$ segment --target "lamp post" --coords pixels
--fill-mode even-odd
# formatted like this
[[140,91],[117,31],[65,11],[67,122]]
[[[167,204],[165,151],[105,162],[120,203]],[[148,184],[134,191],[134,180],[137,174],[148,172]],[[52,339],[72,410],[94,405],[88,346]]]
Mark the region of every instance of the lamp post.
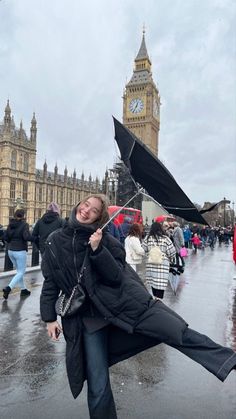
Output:
[[224,219],[223,217],[224,227],[226,227],[226,198],[224,197],[223,199],[224,205],[223,209],[224,213],[223,211]]
[[117,173],[115,169],[109,169],[108,187],[109,199],[112,204],[115,205],[117,204],[117,190],[118,178]]

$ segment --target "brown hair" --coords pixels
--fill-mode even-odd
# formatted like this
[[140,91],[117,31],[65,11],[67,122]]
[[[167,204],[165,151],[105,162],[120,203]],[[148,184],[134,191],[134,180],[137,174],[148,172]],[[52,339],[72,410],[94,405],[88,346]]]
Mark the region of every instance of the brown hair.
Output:
[[135,223],[131,225],[129,230],[129,234],[127,235],[132,236],[133,236],[141,238],[141,232],[140,225],[136,223]]
[[78,205],[85,202],[90,198],[94,198],[98,199],[101,203],[102,208],[101,209],[101,213],[97,220],[99,224],[99,227],[101,227],[109,220],[108,205],[109,204],[108,199],[105,194],[91,194],[82,199],[77,206],[78,208]]
[[25,215],[25,213],[23,209],[17,209],[14,213],[14,218],[17,219],[24,219]]

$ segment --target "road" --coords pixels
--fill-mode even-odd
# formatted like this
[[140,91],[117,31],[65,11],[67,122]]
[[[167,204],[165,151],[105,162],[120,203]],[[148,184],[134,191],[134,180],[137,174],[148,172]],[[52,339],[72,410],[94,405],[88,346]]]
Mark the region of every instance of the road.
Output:
[[[86,387],[77,401],[73,399],[68,386],[64,362],[65,345],[62,337],[59,343],[49,341],[39,315],[39,297],[43,278],[40,271],[27,274],[27,280],[32,290],[31,296],[20,300],[19,291],[10,296],[8,301],[0,300],[0,366],[0,415],[2,419],[23,419],[27,417],[35,419],[65,419],[87,419]],[[236,419],[236,371],[231,372],[223,384],[200,366],[174,349],[162,344],[117,365],[111,367],[111,380],[117,407],[119,419]],[[232,260],[232,247],[217,247],[213,252],[208,248],[195,254],[191,253],[187,259],[185,272],[182,276],[178,292],[176,297],[169,287],[166,292],[164,302],[185,318],[190,327],[208,335],[219,343],[236,349],[236,278],[236,268]],[[0,288],[6,285],[8,278],[1,278]],[[139,273],[143,276],[143,268]]]

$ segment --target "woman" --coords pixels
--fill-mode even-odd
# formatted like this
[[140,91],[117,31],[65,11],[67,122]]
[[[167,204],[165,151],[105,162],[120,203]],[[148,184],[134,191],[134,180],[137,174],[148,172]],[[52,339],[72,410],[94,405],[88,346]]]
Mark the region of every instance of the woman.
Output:
[[3,295],[4,299],[8,299],[8,297],[12,289],[18,285],[21,290],[20,296],[29,296],[31,292],[27,289],[24,280],[24,274],[26,269],[27,259],[27,252],[28,250],[27,241],[33,241],[33,238],[29,231],[29,226],[26,222],[24,216],[24,210],[19,209],[14,212],[14,218],[10,222],[7,228],[5,235],[5,239],[8,243],[8,255],[13,264],[14,268],[16,268],[16,273],[10,282],[8,286],[3,289]]
[[[103,195],[90,195],[82,200],[73,210],[67,225],[50,235],[47,241],[42,263],[42,270],[45,278],[40,299],[41,317],[46,322],[49,336],[54,340],[58,340],[60,332],[63,331],[66,342],[66,358],[67,374],[74,399],[80,394],[85,378],[88,385],[88,405],[91,419],[116,419],[116,410],[109,379],[109,366],[130,357],[143,350],[163,342],[176,348],[202,365],[223,381],[236,364],[236,354],[230,349],[216,344],[207,337],[189,329],[185,321],[160,301],[153,300],[135,271],[125,261],[125,251],[121,243],[107,232],[103,232],[100,227],[109,219],[106,200]],[[77,282],[77,276],[84,261],[84,267],[82,281],[87,297],[84,311],[67,318],[62,318],[62,328],[57,319],[55,304],[60,290],[70,295],[72,288]]]
[[126,262],[129,263],[132,268],[136,271],[136,266],[142,262],[142,257],[144,256],[145,252],[141,245],[141,231],[139,225],[139,224],[134,223],[130,228],[129,233],[125,240]]
[[159,265],[152,262],[147,261],[146,266],[146,281],[147,287],[151,294],[155,298],[159,298],[163,299],[165,290],[168,284],[169,272],[170,266],[170,262],[174,263],[175,260],[176,250],[171,240],[164,232],[162,227],[160,223],[154,222],[151,227],[150,231],[144,240],[142,246],[147,254],[149,254],[151,249],[156,246],[158,246],[162,253],[162,261]]

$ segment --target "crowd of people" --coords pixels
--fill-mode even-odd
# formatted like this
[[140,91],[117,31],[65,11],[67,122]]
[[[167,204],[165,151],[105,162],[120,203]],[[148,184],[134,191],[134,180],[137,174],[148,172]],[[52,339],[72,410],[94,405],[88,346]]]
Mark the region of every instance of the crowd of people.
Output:
[[[40,299],[41,318],[46,324],[48,336],[57,342],[62,332],[66,342],[66,350],[65,354],[68,380],[74,398],[78,397],[83,387],[84,381],[87,380],[87,397],[90,419],[113,419],[117,417],[116,408],[109,377],[109,366],[121,361],[162,342],[173,347],[204,367],[223,382],[230,372],[236,369],[236,354],[232,349],[219,345],[207,336],[190,329],[186,321],[162,302],[171,266],[181,266],[183,271],[181,251],[186,243],[183,231],[177,222],[167,226],[154,221],[147,232],[138,224],[127,221],[126,237],[121,225],[122,238],[115,235],[118,228],[111,223],[108,228],[102,228],[109,220],[107,200],[103,194],[86,196],[79,204],[74,207],[67,222],[61,221],[59,208],[55,203],[51,203],[46,213],[36,224],[31,234],[22,210],[17,210],[7,229],[6,238],[9,256],[18,271],[9,284],[3,291],[3,295],[6,300],[13,287],[18,284],[21,289],[21,296],[30,295],[23,281],[25,258],[28,241],[36,243],[42,254],[42,271],[44,278]],[[61,313],[61,324],[57,316],[56,303],[61,292],[72,302],[73,291],[79,280],[85,297],[83,304],[73,315],[65,317]],[[146,256],[146,271],[147,287],[136,273],[136,267]]]
[[[134,223],[131,217],[125,216],[122,224],[110,220],[106,230],[124,246],[126,253],[126,261],[136,272],[137,266],[145,262],[146,266],[146,285],[153,298],[163,298],[165,290],[168,284],[169,272],[179,275],[183,273],[185,264],[184,258],[188,253],[188,249],[192,248],[195,253],[200,249],[204,249],[207,245],[213,250],[216,243],[228,245],[233,236],[232,229],[220,227],[215,228],[184,225],[182,228],[177,221],[168,222],[166,221],[159,223],[153,221],[152,226]],[[35,224],[31,231],[25,219],[25,215],[24,210],[20,209],[16,210],[14,216],[10,221],[6,231],[1,228],[1,239],[5,246],[7,242],[8,255],[16,271],[15,275],[10,282],[3,290],[3,296],[6,300],[14,287],[18,286],[21,291],[21,296],[27,296],[31,294],[27,288],[24,281],[24,274],[26,269],[28,244],[29,240],[40,252],[42,257],[44,253],[46,240],[52,232],[63,227],[68,222],[68,218],[63,220],[60,214],[60,208],[57,203],[51,202],[48,206],[46,212]],[[150,252],[151,248],[157,246],[160,248],[162,253],[162,258],[161,262],[157,264],[149,260],[147,256]]]

